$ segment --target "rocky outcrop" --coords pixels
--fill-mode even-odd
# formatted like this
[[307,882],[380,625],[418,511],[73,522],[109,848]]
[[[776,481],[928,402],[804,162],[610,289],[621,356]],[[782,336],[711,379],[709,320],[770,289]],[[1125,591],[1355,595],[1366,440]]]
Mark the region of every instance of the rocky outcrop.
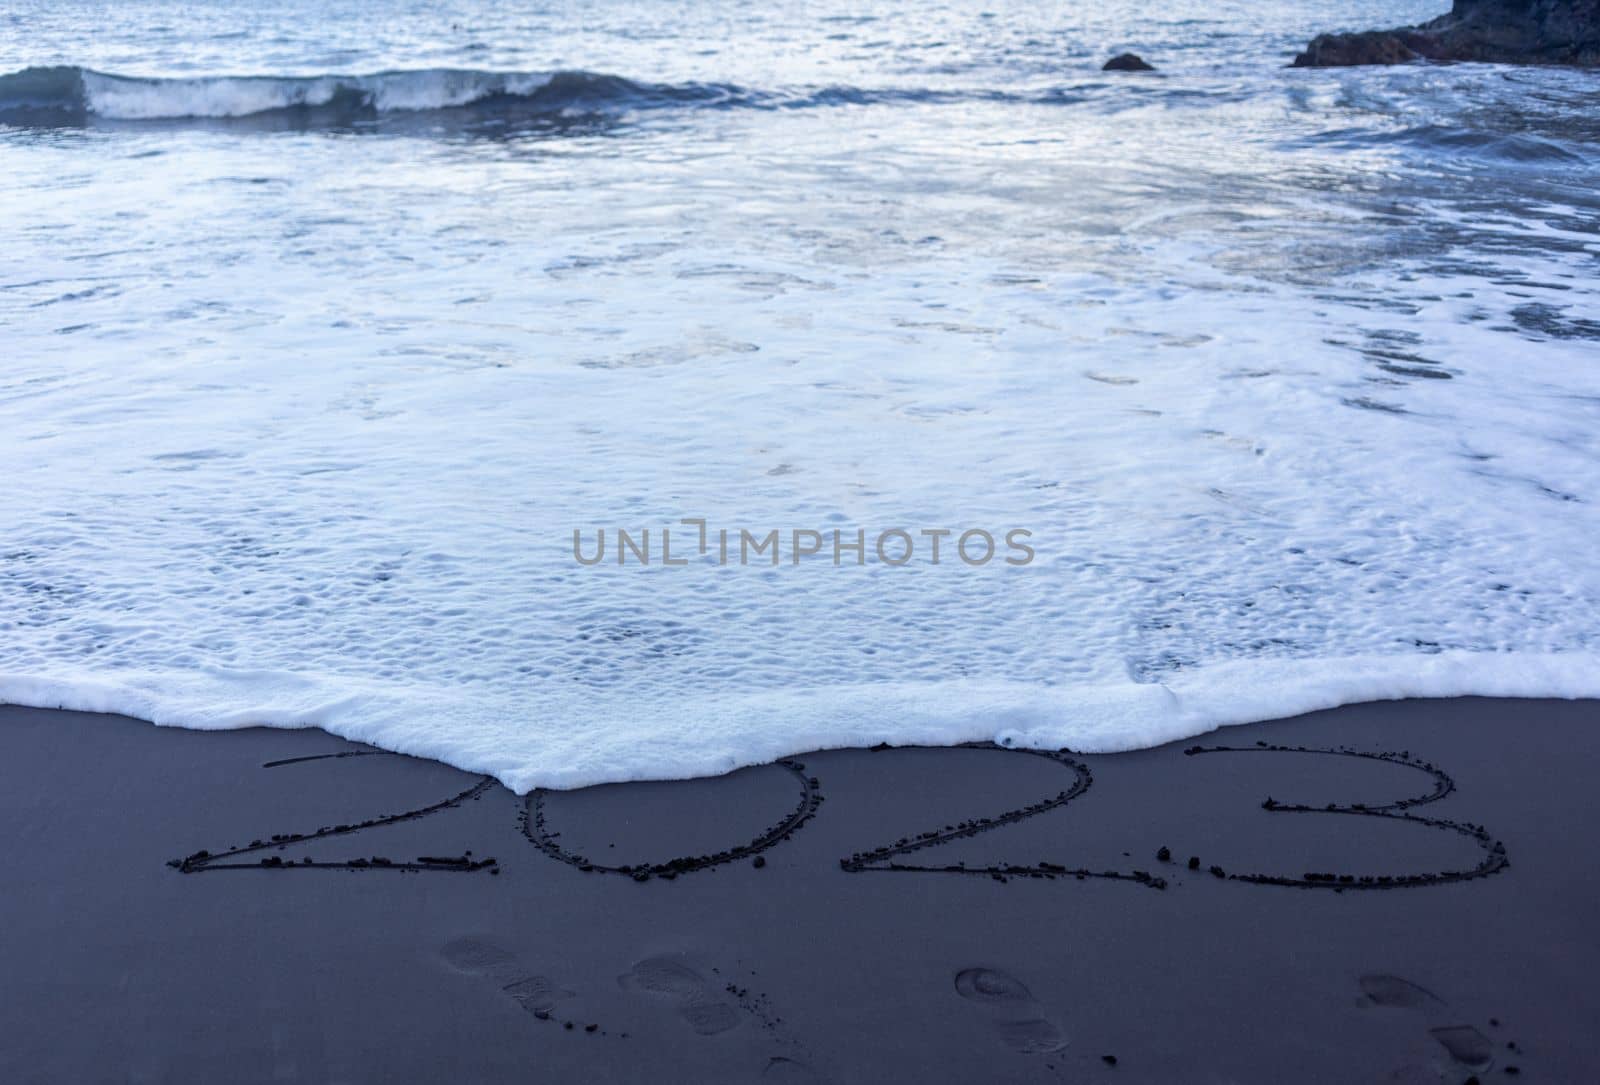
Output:
[[1455,0],[1451,12],[1420,26],[1349,34],[1319,35],[1293,62],[1296,68],[1400,63],[1417,59],[1528,64],[1600,65],[1600,0]]
[[1155,71],[1154,67],[1135,54],[1131,53],[1124,53],[1116,56],[1107,61],[1102,67],[1102,71]]
[[1414,32],[1408,30],[1391,31],[1370,31],[1358,33],[1320,35],[1312,41],[1304,52],[1296,56],[1293,67],[1323,67],[1396,64],[1418,59],[1420,54],[1405,42],[1404,38]]

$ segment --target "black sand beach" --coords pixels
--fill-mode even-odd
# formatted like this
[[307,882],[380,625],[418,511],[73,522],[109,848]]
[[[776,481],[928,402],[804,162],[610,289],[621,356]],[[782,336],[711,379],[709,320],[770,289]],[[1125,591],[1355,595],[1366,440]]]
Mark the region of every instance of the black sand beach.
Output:
[[[318,731],[186,732],[110,717],[0,707],[0,770],[10,872],[0,903],[0,1080],[8,1082],[878,1081],[1339,1082],[1591,1081],[1600,1079],[1600,949],[1595,780],[1600,773],[1600,706],[1592,702],[1460,700],[1373,704],[1218,732],[1195,742],[1117,756],[1045,756],[997,749],[834,751],[701,782],[615,786],[525,799],[440,764],[368,751]],[[1379,756],[1299,752],[1301,746]]]

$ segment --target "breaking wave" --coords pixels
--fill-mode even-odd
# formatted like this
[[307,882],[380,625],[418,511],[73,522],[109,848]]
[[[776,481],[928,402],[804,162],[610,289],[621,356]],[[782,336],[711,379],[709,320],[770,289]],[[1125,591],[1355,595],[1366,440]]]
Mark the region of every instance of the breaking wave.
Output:
[[314,125],[354,124],[393,115],[462,111],[556,117],[685,104],[735,104],[752,96],[738,87],[714,84],[654,84],[588,71],[496,72],[455,69],[392,71],[363,75],[331,74],[307,76],[222,76],[191,78],[143,78],[104,73],[76,66],[33,67],[0,77],[0,123],[31,126],[81,125],[100,121],[285,120]]

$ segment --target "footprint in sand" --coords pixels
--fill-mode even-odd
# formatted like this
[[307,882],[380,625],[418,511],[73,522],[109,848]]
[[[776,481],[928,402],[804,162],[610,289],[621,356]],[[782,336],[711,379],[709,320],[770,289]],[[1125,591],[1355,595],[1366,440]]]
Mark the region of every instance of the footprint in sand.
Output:
[[988,1008],[997,1033],[1006,1045],[1023,1054],[1040,1055],[1058,1052],[1067,1047],[1067,1041],[1057,1026],[1045,1017],[1041,1006],[1022,982],[1000,970],[979,967],[963,970],[955,975],[955,989],[962,998]]
[[762,1074],[761,1081],[779,1083],[783,1085],[823,1085],[829,1080],[813,1067],[799,1060],[780,1056],[770,1058]]
[[617,980],[624,990],[646,994],[673,1003],[679,1014],[697,1034],[710,1036],[730,1030],[740,1024],[740,1017],[735,1008],[717,995],[700,974],[686,964],[670,957],[661,956],[641,960]]
[[[1448,1004],[1430,990],[1403,978],[1389,974],[1366,974],[1359,979],[1364,1005],[1417,1012],[1428,1026],[1428,1032],[1454,1063],[1475,1073],[1485,1072],[1494,1065],[1494,1044],[1484,1033],[1471,1025],[1448,1023],[1450,1016]],[[1395,1075],[1398,1080],[1408,1081],[1441,1080],[1444,1076],[1421,1067],[1405,1067]]]
[[560,1000],[574,997],[574,992],[565,989],[546,977],[533,974],[522,968],[514,955],[489,941],[475,938],[461,938],[442,946],[440,954],[446,963],[456,971],[486,979],[527,1012],[541,1020],[550,1020]]
[[1445,1004],[1442,999],[1425,988],[1399,977],[1387,974],[1368,974],[1360,977],[1359,983],[1363,996],[1372,1005],[1401,1008],[1443,1008]]
[[454,970],[475,975],[486,975],[515,968],[515,958],[511,953],[488,941],[472,938],[461,938],[446,944],[440,951],[441,956]]

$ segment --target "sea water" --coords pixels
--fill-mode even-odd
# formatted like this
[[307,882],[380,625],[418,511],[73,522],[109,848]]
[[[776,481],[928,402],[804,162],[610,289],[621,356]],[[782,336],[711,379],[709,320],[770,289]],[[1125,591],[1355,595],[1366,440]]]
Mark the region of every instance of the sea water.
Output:
[[[514,789],[705,774],[820,746],[978,740],[1104,752],[1359,699],[1451,694],[1600,695],[1600,124],[1595,73],[1466,65],[1306,71],[1285,66],[1314,32],[1415,22],[1446,5],[1322,0],[1079,4],[902,2],[196,2],[20,2],[0,17],[0,315],[0,700],[101,710],[187,727],[308,726],[493,774]],[[1158,72],[1101,73],[1103,59],[1130,48]]]

